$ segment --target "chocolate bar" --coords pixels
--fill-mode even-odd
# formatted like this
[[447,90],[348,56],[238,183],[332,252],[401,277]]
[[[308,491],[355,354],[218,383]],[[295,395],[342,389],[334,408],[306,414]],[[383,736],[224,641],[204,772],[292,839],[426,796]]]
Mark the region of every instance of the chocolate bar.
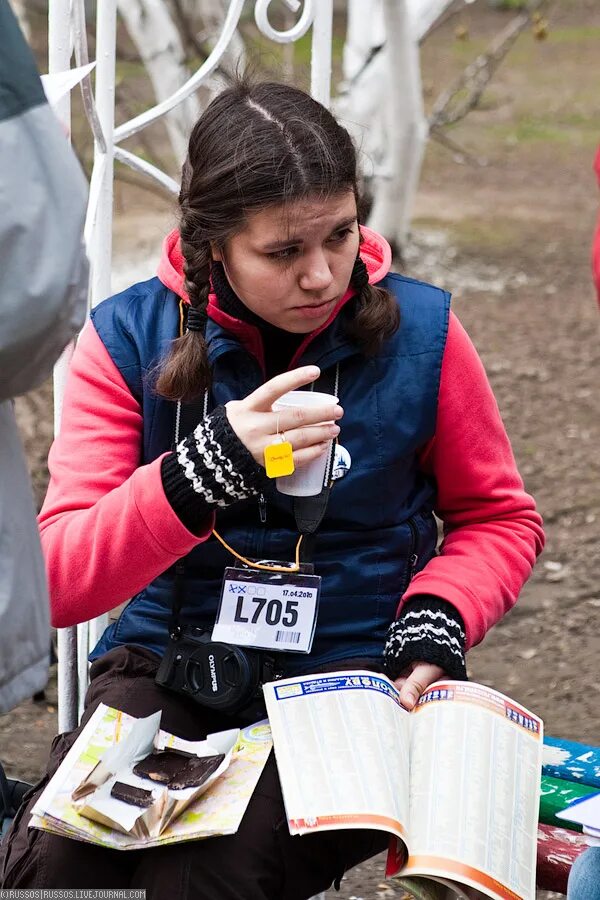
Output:
[[147,790],[128,784],[116,781],[111,790],[111,796],[126,803],[142,808],[148,808],[153,802],[152,790]]
[[150,754],[134,766],[133,771],[135,775],[163,784],[168,784],[170,780],[184,770],[189,760],[196,757],[184,751],[172,749],[166,749],[161,751],[157,751]]
[[168,784],[169,789],[176,790],[199,786],[205,782],[221,764],[224,758],[224,754],[219,754],[208,757],[196,757],[189,760],[184,769],[172,778]]

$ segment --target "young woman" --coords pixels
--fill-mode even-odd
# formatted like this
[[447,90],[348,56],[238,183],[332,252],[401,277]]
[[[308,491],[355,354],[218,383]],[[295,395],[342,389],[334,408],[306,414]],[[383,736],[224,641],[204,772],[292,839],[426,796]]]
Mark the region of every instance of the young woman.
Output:
[[[349,136],[327,110],[298,89],[276,84],[238,85],[216,97],[193,129],[182,181],[179,230],[167,237],[157,277],[99,304],[82,334],[72,364],[60,435],[50,453],[51,484],[40,519],[50,583],[54,624],[59,627],[90,619],[133,598],[94,649],[84,722],[100,701],[141,717],[161,707],[163,727],[189,739],[260,716],[255,696],[235,712],[213,710],[163,685],[172,673],[162,663],[185,628],[213,629],[225,569],[239,557],[287,562],[294,559],[299,536],[325,512],[315,532],[301,547],[323,585],[311,653],[275,653],[279,674],[361,667],[389,673],[398,682],[407,708],[439,676],[466,678],[465,653],[512,606],[543,544],[541,520],[522,484],[482,363],[450,307],[447,292],[390,272],[390,248],[382,237],[359,225],[356,156]],[[145,887],[150,897],[301,900],[330,886],[351,866],[386,846],[387,838],[374,832],[344,831],[290,838],[275,766],[270,759],[237,835],[136,853],[111,852],[31,830],[24,810],[7,841],[3,886]],[[264,470],[264,450],[283,434],[291,444],[296,468],[316,459],[333,438],[345,448],[346,476],[337,480],[320,512],[277,491]],[[311,385],[340,399],[314,409],[272,411],[272,404],[285,392]],[[62,734],[52,750],[51,775],[75,737]],[[438,553],[435,513],[444,521],[444,538]]]

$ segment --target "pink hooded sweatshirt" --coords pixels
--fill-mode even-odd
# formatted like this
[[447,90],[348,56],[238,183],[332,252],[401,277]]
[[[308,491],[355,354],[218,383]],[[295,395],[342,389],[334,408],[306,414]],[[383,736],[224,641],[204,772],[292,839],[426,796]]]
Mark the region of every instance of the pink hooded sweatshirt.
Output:
[[[211,534],[212,522],[201,535],[189,532],[173,511],[163,491],[159,459],[141,466],[142,412],[90,321],[83,330],[72,360],[64,400],[61,430],[49,453],[50,483],[39,521],[49,580],[53,625],[62,627],[88,620],[125,602]],[[511,609],[543,545],[542,523],[532,498],[525,492],[496,403],[477,353],[457,318],[451,313],[442,366],[435,436],[419,452],[420,467],[435,478],[437,486],[436,513],[444,522],[444,538],[440,551],[413,580],[398,605],[419,594],[433,594],[455,605],[465,622],[467,649],[481,640],[489,628]],[[381,280],[390,268],[390,247],[382,237],[363,227],[362,253],[372,284]],[[167,236],[158,272],[161,282],[183,297],[182,259],[177,231]],[[239,336],[260,360],[263,349],[259,330],[225,314],[211,294],[207,313]],[[352,294],[349,290],[332,315],[330,321]],[[315,331],[304,340],[304,346],[316,335]]]

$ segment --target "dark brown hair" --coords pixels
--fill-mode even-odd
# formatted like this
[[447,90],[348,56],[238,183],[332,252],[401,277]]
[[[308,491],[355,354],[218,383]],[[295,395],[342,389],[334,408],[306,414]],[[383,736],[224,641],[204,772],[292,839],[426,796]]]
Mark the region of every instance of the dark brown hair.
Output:
[[[191,305],[202,311],[206,308],[210,285],[211,243],[222,248],[228,239],[243,229],[248,215],[269,206],[315,197],[326,198],[351,189],[358,198],[356,153],[349,134],[327,109],[301,90],[284,84],[266,82],[254,84],[241,80],[216,97],[200,117],[192,132],[179,195],[181,246],[185,261],[185,286]],[[203,335],[198,331],[189,331],[174,341],[170,355],[161,368],[156,385],[159,394],[173,400],[189,400],[199,395],[210,383],[210,374]],[[354,303],[354,313],[347,327],[351,336],[366,354],[373,354],[399,326],[399,314],[396,302],[386,290],[362,283]]]

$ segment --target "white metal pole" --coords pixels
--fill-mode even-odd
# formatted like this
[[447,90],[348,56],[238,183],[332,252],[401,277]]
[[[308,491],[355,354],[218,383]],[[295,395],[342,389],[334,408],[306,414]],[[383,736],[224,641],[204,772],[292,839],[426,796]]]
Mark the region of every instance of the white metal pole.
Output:
[[418,39],[413,27],[406,0],[385,0],[384,5],[385,24],[388,43],[387,52],[389,79],[389,104],[387,108],[391,150],[395,157],[392,161],[393,181],[387,194],[391,207],[390,214],[395,214],[396,220],[394,238],[400,247],[404,246],[408,237],[414,201],[418,185],[428,129],[423,100]]
[[[57,629],[58,656],[58,732],[70,730],[77,725],[77,702],[78,692],[77,669],[77,630],[73,628]],[[49,0],[49,30],[48,34],[49,54],[48,67],[50,73],[61,72],[70,68],[71,48],[70,19],[70,0]],[[54,429],[56,434],[59,430],[65,379],[72,352],[72,344],[67,347],[54,367]],[[67,92],[56,104],[55,111],[65,128],[70,132],[70,93]]]
[[[91,303],[92,307],[111,294],[113,207],[115,82],[117,0],[101,0],[97,8],[95,91],[96,108],[105,143],[104,149],[95,141],[94,156],[94,168],[90,190],[91,220],[88,249],[91,265]],[[108,618],[105,614],[88,623],[87,648],[91,650],[108,624]]]
[[98,3],[97,14],[95,87],[96,107],[106,146],[104,154],[99,146],[95,145],[95,170],[100,169],[97,201],[94,213],[89,252],[92,264],[91,301],[92,307],[111,294],[113,196],[115,78],[117,0],[102,0]]
[[311,95],[326,107],[330,107],[331,92],[333,0],[319,0],[315,5],[313,24],[311,55]]

